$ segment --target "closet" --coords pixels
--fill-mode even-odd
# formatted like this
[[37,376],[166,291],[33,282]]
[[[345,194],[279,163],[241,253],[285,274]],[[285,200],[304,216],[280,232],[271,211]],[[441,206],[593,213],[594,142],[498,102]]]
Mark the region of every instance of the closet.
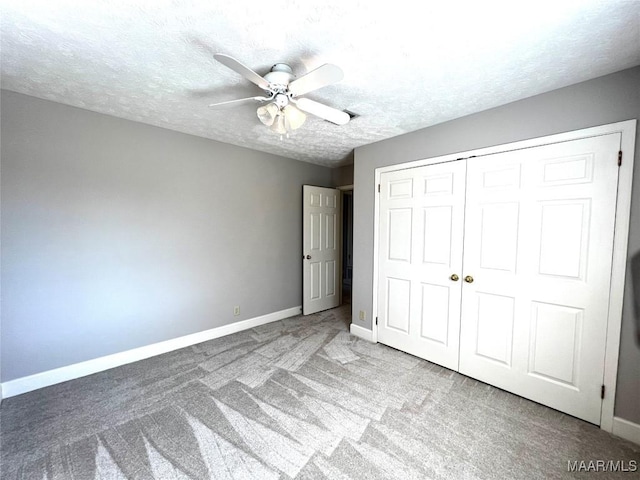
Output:
[[380,173],[377,242],[377,341],[599,425],[600,417],[610,289],[621,133],[613,133],[489,155]]

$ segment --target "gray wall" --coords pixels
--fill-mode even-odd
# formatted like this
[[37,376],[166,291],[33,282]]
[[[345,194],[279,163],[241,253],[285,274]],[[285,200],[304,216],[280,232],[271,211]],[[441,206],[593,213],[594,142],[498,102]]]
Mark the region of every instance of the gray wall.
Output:
[[[2,91],[2,185],[2,382],[285,309],[301,305],[301,184],[331,186],[330,169],[120,119],[14,93]],[[233,317],[233,305],[241,306],[241,316]]]
[[[554,91],[387,140],[355,149],[354,193],[354,282],[352,303],[353,323],[371,330],[373,270],[373,235],[375,187],[374,182],[374,170],[379,167],[521,140],[631,119],[640,119],[640,67],[631,69]],[[637,333],[640,328],[640,320],[634,320],[633,301],[633,287],[628,274],[626,286],[615,415],[640,424],[640,346]],[[629,250],[629,258],[640,253],[640,142],[636,147]],[[367,311],[366,321],[358,321],[359,310]],[[640,295],[640,286],[636,285],[635,296]]]
[[335,187],[353,185],[353,176],[354,168],[353,164],[343,166],[332,169],[332,182]]

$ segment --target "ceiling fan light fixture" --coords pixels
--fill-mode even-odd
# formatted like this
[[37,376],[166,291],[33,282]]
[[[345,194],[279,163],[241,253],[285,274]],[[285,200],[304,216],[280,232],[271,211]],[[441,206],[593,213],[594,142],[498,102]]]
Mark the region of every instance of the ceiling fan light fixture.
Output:
[[267,74],[263,77],[239,61],[228,55],[217,53],[213,57],[222,64],[238,73],[262,89],[267,96],[258,96],[210,104],[210,108],[223,108],[228,106],[241,105],[256,101],[268,103],[257,108],[256,113],[260,121],[281,137],[301,127],[305,122],[307,113],[339,125],[345,125],[350,119],[350,115],[327,105],[305,98],[299,98],[301,95],[338,82],[343,78],[344,74],[340,68],[331,64],[324,64],[300,77],[296,77],[289,65],[282,63],[275,64]]
[[270,103],[263,106],[258,107],[257,111],[257,115],[260,121],[265,125],[271,127],[274,123],[279,115],[279,110],[278,106],[274,103]]
[[287,134],[288,131],[286,127],[285,118],[280,112],[275,118],[275,120],[271,126],[270,125],[271,130],[278,134],[282,135]]
[[305,122],[306,116],[303,112],[293,105],[289,104],[282,109],[282,112],[286,119],[287,125],[291,130],[295,130],[301,127]]

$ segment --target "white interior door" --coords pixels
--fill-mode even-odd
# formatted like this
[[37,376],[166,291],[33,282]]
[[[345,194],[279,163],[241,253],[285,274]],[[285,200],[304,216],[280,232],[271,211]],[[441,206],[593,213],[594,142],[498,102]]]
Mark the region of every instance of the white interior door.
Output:
[[455,278],[461,276],[464,215],[465,160],[385,173],[381,174],[379,213],[378,341],[452,369],[458,370],[461,280]]
[[612,134],[472,159],[467,161],[467,178],[463,275],[473,277],[473,283],[463,282],[460,351],[460,372],[596,424],[600,424],[601,402],[613,243],[618,168],[616,155],[620,147],[620,134]]
[[335,189],[303,185],[303,314],[305,315],[339,306],[340,302],[341,252],[341,192]]

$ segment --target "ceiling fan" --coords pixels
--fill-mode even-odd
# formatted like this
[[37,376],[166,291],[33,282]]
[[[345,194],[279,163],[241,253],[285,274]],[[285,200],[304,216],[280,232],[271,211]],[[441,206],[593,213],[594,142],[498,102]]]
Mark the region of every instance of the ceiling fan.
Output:
[[340,81],[343,77],[343,71],[338,67],[331,64],[325,64],[310,72],[298,78],[294,75],[290,66],[283,63],[276,63],[264,77],[259,75],[251,69],[232,57],[224,54],[214,54],[214,58],[219,62],[238,73],[262,89],[266,93],[262,95],[234,100],[208,105],[212,108],[223,108],[258,102],[264,105],[257,108],[257,115],[261,122],[282,136],[302,126],[306,119],[305,112],[339,125],[347,124],[351,118],[349,114],[307,98],[298,97],[312,91]]

